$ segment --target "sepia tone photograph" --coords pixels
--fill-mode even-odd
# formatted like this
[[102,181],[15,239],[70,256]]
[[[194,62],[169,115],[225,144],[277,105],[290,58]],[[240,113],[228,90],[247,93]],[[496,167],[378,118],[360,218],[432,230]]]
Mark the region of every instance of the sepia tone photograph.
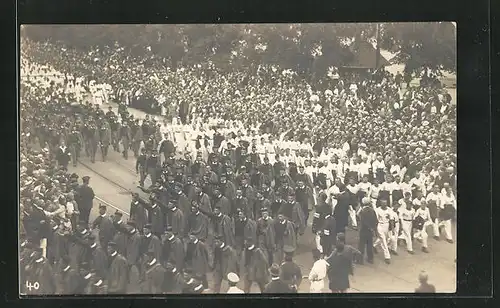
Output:
[[456,22],[249,24],[22,25],[20,29],[20,110],[19,295],[108,295],[143,294],[161,296],[175,294],[394,293],[454,293],[456,289],[457,160],[456,137]]

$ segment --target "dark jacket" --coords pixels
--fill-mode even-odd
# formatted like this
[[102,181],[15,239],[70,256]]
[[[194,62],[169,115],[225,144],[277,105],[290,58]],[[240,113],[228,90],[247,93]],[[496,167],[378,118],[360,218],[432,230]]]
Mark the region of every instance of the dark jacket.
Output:
[[274,280],[271,280],[266,286],[263,292],[261,293],[272,293],[276,294],[285,293],[297,293],[296,291],[289,287],[289,285],[281,280],[282,279],[278,279]]

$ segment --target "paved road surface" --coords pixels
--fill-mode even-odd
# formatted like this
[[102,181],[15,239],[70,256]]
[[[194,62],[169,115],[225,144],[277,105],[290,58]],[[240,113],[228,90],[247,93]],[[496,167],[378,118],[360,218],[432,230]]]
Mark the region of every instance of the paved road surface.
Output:
[[[399,247],[399,256],[394,256],[390,265],[385,264],[380,253],[375,256],[375,264],[356,265],[355,274],[351,278],[351,292],[412,292],[417,285],[417,274],[422,270],[428,271],[430,278],[430,282],[434,284],[439,292],[454,293],[456,288],[456,245],[450,244],[443,240],[437,241],[430,239],[429,244],[430,253],[426,254],[420,251],[420,243],[415,243],[415,255],[410,255],[406,252],[404,247]],[[130,191],[141,192],[137,187],[137,178],[135,174],[135,160],[132,155],[128,160],[123,159],[120,154],[110,149],[109,157],[107,162],[96,161],[93,165],[86,157],[82,158],[82,164],[69,170],[83,176],[88,174],[91,178],[90,184],[100,200],[95,200],[95,205],[91,215],[92,220],[97,216],[97,206],[99,202],[107,204],[111,214],[117,209],[127,214],[130,203]],[[314,238],[309,228],[299,241],[299,246],[295,259],[302,270],[303,276],[307,276],[312,265],[312,258],[311,251],[314,242]],[[347,243],[357,246],[358,235],[356,231],[348,230],[347,235]],[[309,289],[309,281],[305,278],[300,287],[299,292],[307,293]],[[135,110],[130,111],[136,116],[142,117],[145,113]],[[254,285],[251,292],[258,292],[258,288]]]

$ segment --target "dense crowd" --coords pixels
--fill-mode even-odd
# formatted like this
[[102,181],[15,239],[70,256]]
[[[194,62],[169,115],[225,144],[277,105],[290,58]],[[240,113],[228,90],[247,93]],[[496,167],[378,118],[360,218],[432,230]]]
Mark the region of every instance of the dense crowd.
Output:
[[[55,45],[30,43],[23,49],[21,91],[21,214],[23,242],[21,255],[22,291],[28,294],[50,294],[199,293],[209,288],[207,274],[213,273],[213,291],[219,293],[224,279],[233,289],[241,276],[246,294],[254,281],[264,293],[296,292],[303,276],[292,258],[298,239],[307,229],[307,220],[312,212],[312,231],[316,236],[313,268],[309,276],[312,292],[320,291],[327,275],[333,292],[347,290],[353,262],[373,262],[373,246],[381,247],[387,264],[397,253],[399,240],[404,240],[409,253],[413,253],[413,239],[419,239],[423,252],[428,252],[427,229],[432,226],[433,237],[439,239],[442,227],[447,241],[452,242],[451,223],[456,208],[455,191],[455,154],[456,110],[445,89],[433,76],[423,76],[419,86],[404,85],[402,77],[382,70],[362,76],[338,71],[318,90],[289,71],[263,65],[248,72],[220,73],[208,64],[171,70],[145,52],[146,59],[132,57],[117,46],[85,53]],[[76,166],[82,151],[95,162],[97,152],[105,160],[110,146],[128,160],[130,150],[134,155],[141,188],[151,196],[147,200],[134,193],[128,223],[119,212],[110,215],[104,205],[99,207],[100,215],[94,222],[88,220],[94,196],[86,176],[80,185],[78,175],[68,173],[69,162]],[[147,102],[162,108],[163,122],[151,117],[136,120],[126,107]],[[359,251],[344,243],[347,226],[360,230]],[[116,112],[99,107],[109,99],[114,99],[120,106]],[[143,187],[148,176],[154,185]]]

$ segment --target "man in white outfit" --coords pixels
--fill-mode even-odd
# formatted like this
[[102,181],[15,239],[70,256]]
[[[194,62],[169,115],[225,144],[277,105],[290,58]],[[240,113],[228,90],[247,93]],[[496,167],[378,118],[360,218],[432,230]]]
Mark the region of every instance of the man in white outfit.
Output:
[[[432,202],[436,204],[435,205],[438,210],[441,209],[442,194],[440,193],[438,185],[434,185],[431,192],[427,195],[426,200],[428,204]],[[438,240],[440,235],[439,230],[439,220],[437,216],[436,214],[436,216],[432,222],[433,235],[436,240]]]
[[440,207],[441,219],[440,217],[439,227],[443,226],[443,229],[447,242],[453,243],[452,230],[451,219],[453,215],[456,210],[456,200],[453,193],[451,188],[448,183],[445,183],[445,192],[442,194],[440,204],[439,202]]
[[389,232],[389,222],[392,217],[392,210],[387,207],[387,199],[380,199],[380,207],[376,208],[375,211],[378,221],[377,230],[378,236],[376,240],[373,245],[374,247],[374,252],[376,251],[375,248],[380,245],[384,255],[385,263],[390,264],[391,257],[388,246]]
[[310,282],[310,293],[322,293],[325,286],[325,280],[327,273],[327,269],[328,267],[326,261],[322,257],[320,252],[316,248],[313,252],[313,258],[315,261],[311,270],[309,274],[308,278]]
[[411,200],[407,201],[411,196],[411,193],[407,192],[406,191],[404,199],[399,200],[400,205],[399,214],[402,232],[401,237],[406,243],[408,253],[414,254],[412,243],[412,233],[411,233],[413,225],[413,220],[415,215],[415,211],[412,206]]
[[415,232],[414,237],[422,241],[422,251],[426,253],[428,253],[428,235],[426,231],[427,227],[432,224],[431,218],[430,217],[430,213],[425,200],[421,200],[420,203],[420,207],[416,210],[415,215],[415,220],[420,219],[423,221],[423,225],[422,229]]

